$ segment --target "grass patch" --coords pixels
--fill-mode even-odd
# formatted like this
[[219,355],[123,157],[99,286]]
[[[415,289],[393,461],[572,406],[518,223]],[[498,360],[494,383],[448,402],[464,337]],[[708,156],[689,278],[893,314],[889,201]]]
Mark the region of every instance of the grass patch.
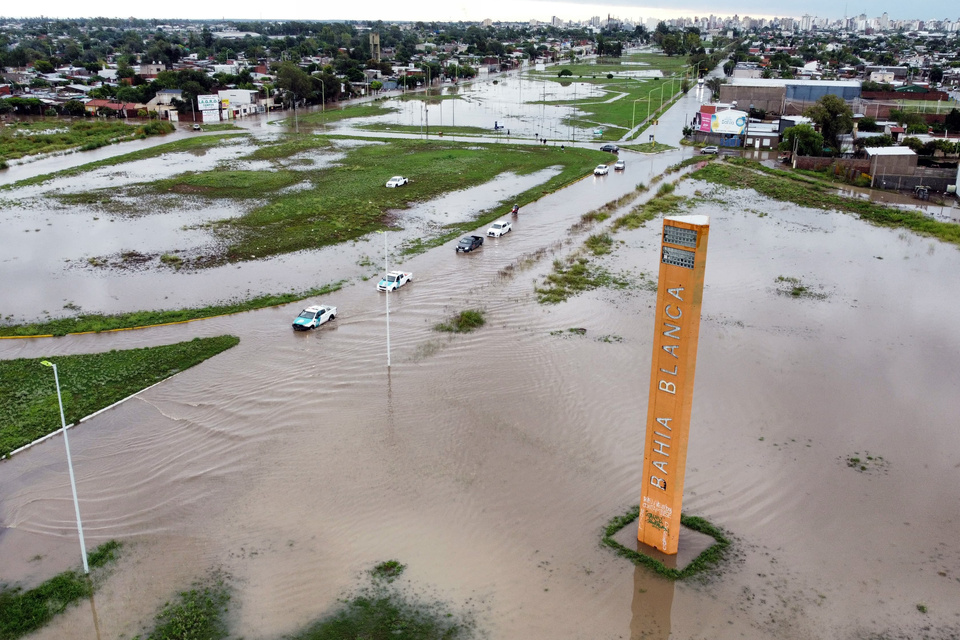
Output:
[[206,197],[239,199],[263,197],[268,194],[305,180],[303,172],[284,169],[270,171],[226,170],[220,169],[215,171],[198,173],[190,172],[170,178],[149,183],[148,191],[156,194],[163,193],[175,193]]
[[251,153],[240,158],[240,160],[266,160],[273,161],[288,158],[299,153],[321,149],[328,149],[333,146],[331,141],[327,138],[317,136],[292,134],[286,136],[279,142],[264,144]]
[[221,135],[209,135],[186,138],[157,146],[128,153],[47,174],[35,176],[4,185],[0,185],[0,190],[8,190],[26,186],[31,186],[41,184],[59,178],[76,176],[99,168],[156,157],[169,153],[186,152],[206,149],[220,144],[225,140],[248,135],[244,133],[229,133]]
[[616,219],[613,224],[613,230],[618,231],[622,229],[635,229],[642,226],[659,215],[664,215],[678,211],[685,201],[684,197],[667,193],[635,207],[628,213]]
[[657,153],[669,150],[675,149],[676,147],[654,141],[640,144],[621,145],[621,148],[646,153]]
[[[379,104],[366,103],[342,108],[337,107],[327,108],[321,111],[313,111],[302,114],[298,114],[296,118],[298,126],[312,127],[319,126],[352,118],[371,117],[385,115],[396,111],[396,108],[389,108]],[[290,126],[294,126],[294,118],[288,114],[288,118],[275,123]]]
[[230,591],[224,580],[217,575],[206,584],[196,584],[192,589],[180,593],[175,601],[166,603],[156,617],[154,630],[145,636],[136,635],[133,640],[221,640],[229,636],[225,619],[230,599]]
[[584,245],[593,255],[598,256],[611,253],[613,249],[613,239],[608,233],[589,236],[584,243]]
[[[491,129],[472,126],[449,126],[433,125],[429,131],[431,135],[436,136],[441,132],[445,135],[468,136],[506,136],[505,131],[497,131],[495,132]],[[356,128],[365,130],[376,131],[411,133],[418,134],[426,131],[423,127],[416,125],[407,125],[383,123],[373,123],[365,125],[360,125]]]
[[682,570],[668,567],[656,559],[625,547],[613,539],[614,535],[626,526],[636,521],[639,516],[639,506],[635,506],[624,514],[613,518],[604,529],[602,543],[611,548],[620,556],[629,559],[635,564],[644,566],[661,576],[673,580],[682,580],[701,573],[718,565],[725,557],[730,541],[721,529],[700,517],[681,515],[681,525],[712,537],[717,542],[706,549]]
[[663,172],[668,175],[679,171],[686,167],[697,164],[710,162],[718,156],[706,155],[708,156],[694,156],[683,160],[669,167]]
[[[219,336],[162,346],[102,353],[56,357],[66,423],[75,423],[84,417],[170,376],[189,368],[238,344],[240,340],[233,336]],[[12,451],[61,428],[56,386],[51,371],[40,364],[42,358],[0,360],[0,458]]]
[[475,637],[473,621],[467,617],[455,615],[445,603],[417,601],[405,596],[393,584],[393,578],[384,580],[378,574],[378,568],[388,565],[401,569],[406,566],[396,561],[379,564],[372,572],[374,580],[373,585],[360,589],[358,594],[342,600],[338,609],[297,633],[287,636],[288,640],[464,640]]
[[446,321],[438,324],[433,328],[437,331],[456,333],[465,333],[470,332],[484,325],[486,321],[484,311],[472,309],[462,311]]
[[27,122],[13,122],[0,129],[0,159],[7,160],[30,156],[78,149],[91,150],[115,143],[154,135],[170,133],[176,129],[167,122],[154,122],[132,125],[116,119],[104,120],[84,120],[68,121],[54,118]]
[[285,304],[306,298],[325,295],[339,290],[343,286],[343,281],[301,292],[293,292],[282,294],[269,294],[246,300],[240,300],[202,307],[173,310],[142,311],[113,315],[85,314],[72,318],[61,318],[39,323],[0,326],[0,336],[27,336],[50,335],[60,336],[75,333],[98,332],[168,324],[236,313]]
[[912,211],[889,207],[865,200],[835,195],[835,188],[805,180],[799,180],[786,171],[770,170],[772,176],[759,169],[759,163],[740,158],[728,159],[722,163],[711,163],[693,173],[691,177],[713,183],[736,188],[752,189],[764,196],[810,208],[819,208],[857,214],[860,218],[881,226],[907,229],[920,235],[931,236],[952,244],[960,245],[960,224],[936,221],[919,211]]
[[827,297],[825,293],[811,289],[808,285],[804,284],[800,279],[781,275],[776,278],[777,292],[782,295],[786,295],[796,298],[801,298],[824,299]]
[[[512,199],[522,205],[583,176],[605,154],[589,149],[562,151],[552,147],[495,144],[466,146],[461,143],[439,140],[393,140],[386,144],[367,144],[349,149],[338,165],[310,171],[233,171],[215,170],[182,176],[137,186],[140,190],[151,194],[175,192],[226,198],[264,197],[268,202],[238,217],[203,224],[223,240],[223,251],[193,258],[184,267],[203,268],[321,247],[355,239],[388,226],[390,212],[454,191],[486,183],[504,171],[524,175],[553,166],[560,167],[560,174]],[[404,247],[407,254],[428,248],[502,215],[502,205],[481,214],[480,219],[444,227],[439,238]],[[411,184],[394,190],[383,186],[392,175],[406,175]],[[311,188],[279,193],[283,187],[306,180]],[[307,148],[285,140],[281,155]],[[271,155],[268,147],[253,152],[263,158]],[[131,187],[127,195],[137,195]]]
[[382,562],[376,565],[371,571],[372,576],[376,579],[389,581],[391,582],[400,576],[406,568],[405,565],[396,560],[391,560]]
[[[94,582],[79,569],[74,569],[57,575],[34,588],[26,591],[18,587],[0,589],[0,640],[15,640],[41,628],[53,618],[81,599],[89,597],[92,593]],[[88,553],[88,563],[92,572],[91,577],[97,577],[105,566],[116,560],[121,543],[114,541],[108,541]]]
[[535,288],[539,304],[557,304],[580,293],[602,287],[624,288],[630,284],[626,279],[610,274],[607,270],[592,263],[585,256],[572,255],[565,261],[555,260],[553,264],[553,272],[547,275],[543,285]]

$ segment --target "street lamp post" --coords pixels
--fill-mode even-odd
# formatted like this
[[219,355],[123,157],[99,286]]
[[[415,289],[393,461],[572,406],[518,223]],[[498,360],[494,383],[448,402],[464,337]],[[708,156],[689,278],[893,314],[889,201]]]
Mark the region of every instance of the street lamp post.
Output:
[[70,480],[77,523],[77,526],[82,554],[84,574],[89,574],[89,568],[83,533],[78,501],[75,478],[70,450],[62,400],[58,376],[57,365],[45,360],[41,362],[42,365],[52,367],[54,372],[56,386],[61,420],[62,430],[65,446]]

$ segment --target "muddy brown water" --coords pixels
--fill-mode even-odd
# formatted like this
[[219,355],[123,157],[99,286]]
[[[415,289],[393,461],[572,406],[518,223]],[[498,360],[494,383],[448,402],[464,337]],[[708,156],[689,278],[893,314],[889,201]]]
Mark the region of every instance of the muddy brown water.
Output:
[[[241,336],[239,346],[76,428],[70,436],[88,544],[116,538],[129,543],[115,571],[95,597],[102,637],[131,636],[173,592],[216,567],[228,572],[236,589],[230,623],[247,638],[275,638],[330,610],[375,562],[395,557],[409,566],[404,579],[473,614],[480,628],[497,638],[858,638],[876,634],[953,638],[960,624],[960,508],[955,493],[960,480],[958,284],[959,251],[935,240],[865,224],[850,216],[777,203],[749,194],[689,182],[679,189],[696,204],[688,211],[712,215],[685,508],[727,529],[735,539],[734,556],[708,584],[668,584],[598,546],[602,525],[638,500],[654,292],[598,290],[553,307],[536,304],[531,284],[586,235],[564,244],[581,212],[564,193],[544,199],[539,210],[521,214],[514,232],[467,256],[443,246],[403,264],[417,279],[391,298],[392,369],[386,372],[384,296],[360,281],[325,299],[342,309],[336,322],[310,334],[289,331],[298,304],[153,331],[0,344],[4,357],[122,348],[227,332]],[[0,579],[29,585],[77,562],[76,535],[61,441],[57,437],[0,465]],[[625,242],[603,263],[613,271],[656,273],[659,222],[616,237]],[[92,612],[87,604],[68,610],[35,638],[94,637]],[[433,332],[431,325],[470,306],[486,310],[488,324],[473,334],[452,337]],[[823,298],[794,298],[778,292],[777,276],[799,279]],[[532,266],[504,277],[500,270],[541,247],[547,254]],[[847,457],[880,458],[863,471],[847,466]],[[550,334],[570,327],[585,327],[586,336]]]
[[[414,271],[415,281],[390,297],[392,369],[387,373],[384,296],[362,279],[321,300],[340,307],[338,320],[312,333],[292,333],[289,325],[302,303],[154,330],[42,340],[0,340],[0,357],[35,357],[168,343],[199,335],[238,334],[241,345],[165,382],[71,431],[70,439],[88,545],[116,538],[127,543],[121,559],[95,597],[101,638],[131,637],[174,593],[219,568],[236,588],[229,618],[235,635],[276,638],[331,610],[377,561],[395,558],[409,565],[401,584],[428,592],[473,615],[480,629],[494,638],[780,638],[955,637],[960,631],[960,500],[960,402],[958,249],[902,231],[872,227],[848,215],[806,209],[700,183],[683,183],[678,191],[693,203],[687,211],[712,216],[684,510],[725,528],[734,537],[733,557],[706,583],[670,584],[599,546],[602,526],[638,501],[655,294],[642,288],[592,291],[555,307],[536,304],[532,285],[591,232],[569,232],[581,214],[649,179],[688,151],[649,158],[627,155],[626,173],[587,179],[522,210],[512,233],[464,256],[446,246],[393,265]],[[32,585],[80,561],[62,441],[54,438],[0,464],[0,582]],[[636,279],[656,273],[659,221],[615,237],[624,242],[600,264]],[[85,602],[56,619],[35,638],[97,637],[91,607]],[[473,334],[449,337],[430,328],[457,310],[483,307],[489,322]],[[778,277],[798,279],[819,297],[797,298],[782,294]],[[379,265],[378,241],[340,261],[329,252],[334,269],[368,255]],[[683,122],[689,99],[660,123]],[[573,327],[586,328],[586,335],[550,335]],[[851,456],[866,462],[867,470],[847,466]],[[542,249],[544,255],[528,267],[526,257]],[[251,269],[251,288],[264,276]]]

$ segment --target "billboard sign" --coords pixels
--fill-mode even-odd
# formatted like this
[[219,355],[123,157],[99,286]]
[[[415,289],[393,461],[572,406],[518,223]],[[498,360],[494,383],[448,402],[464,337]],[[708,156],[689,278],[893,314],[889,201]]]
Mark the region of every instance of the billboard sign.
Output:
[[220,100],[218,95],[198,95],[197,98],[198,106],[198,110],[203,111],[220,109]]
[[745,132],[747,121],[747,113],[739,110],[727,110],[714,113],[700,112],[700,131],[706,133],[733,134],[740,135]]

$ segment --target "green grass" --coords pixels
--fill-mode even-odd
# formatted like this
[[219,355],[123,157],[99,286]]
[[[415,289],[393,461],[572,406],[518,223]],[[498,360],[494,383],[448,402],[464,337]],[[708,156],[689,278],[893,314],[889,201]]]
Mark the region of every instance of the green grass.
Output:
[[631,144],[619,145],[623,149],[633,150],[644,153],[657,153],[669,150],[675,149],[676,147],[654,141],[640,144]]
[[683,197],[667,193],[635,207],[628,213],[616,219],[611,230],[616,231],[623,229],[636,229],[658,216],[676,212],[685,201]]
[[373,590],[354,597],[346,602],[334,613],[304,630],[289,637],[289,640],[454,640],[473,637],[471,628],[458,620],[440,604],[431,605],[417,602],[411,602],[397,593]]
[[91,150],[110,144],[151,135],[170,133],[176,129],[168,123],[155,122],[132,124],[126,124],[126,121],[113,119],[105,120],[96,119],[72,121],[46,117],[43,121],[15,122],[0,128],[0,159],[7,160],[33,155],[57,152],[76,149]]
[[[314,127],[352,118],[381,116],[396,111],[396,109],[385,107],[379,104],[366,103],[343,108],[337,107],[329,107],[322,111],[319,110],[298,114],[296,119],[299,126]],[[294,115],[288,111],[287,118],[276,123],[294,127]]]
[[[233,336],[220,336],[155,347],[91,354],[55,357],[53,361],[57,365],[66,422],[70,424],[153,384],[191,367],[238,344],[240,340]],[[56,386],[52,370],[40,364],[42,358],[0,360],[0,458],[12,451],[61,428]]]
[[248,135],[244,133],[229,133],[221,135],[209,135],[186,138],[172,142],[116,156],[47,174],[38,175],[5,185],[0,185],[0,191],[41,184],[59,178],[77,176],[96,169],[160,156],[164,154],[200,150],[219,145],[225,140]]
[[574,254],[563,261],[555,260],[553,264],[553,272],[547,275],[542,285],[535,288],[539,304],[558,304],[580,293],[602,287],[625,288],[630,283],[623,278],[611,274],[606,270],[590,262],[588,258]]
[[135,636],[133,640],[222,640],[229,636],[225,617],[230,599],[230,590],[223,579],[215,576],[206,583],[195,584],[192,589],[179,593],[176,600],[166,603],[156,617],[154,629],[147,636]]
[[835,189],[808,181],[795,179],[790,173],[778,170],[771,170],[772,176],[757,169],[759,163],[739,158],[733,158],[721,163],[713,163],[691,174],[692,178],[736,188],[752,189],[764,196],[806,207],[826,209],[857,214],[860,218],[881,226],[906,229],[921,235],[935,237],[945,242],[960,246],[960,224],[936,221],[919,211],[912,211],[889,207],[865,200],[840,196],[835,193]]
[[470,332],[484,325],[486,321],[484,312],[481,310],[471,309],[462,311],[445,321],[434,326],[434,330],[442,332],[461,333]]
[[609,234],[605,233],[603,234],[593,235],[587,238],[583,245],[594,255],[598,256],[607,254],[612,252],[614,240]]
[[[617,59],[609,58],[600,63],[563,64],[549,72],[529,73],[530,77],[564,83],[574,82],[587,83],[602,89],[606,94],[601,97],[587,97],[574,100],[546,101],[546,104],[575,106],[580,114],[567,119],[566,123],[582,128],[603,128],[602,140],[618,140],[632,127],[643,122],[649,114],[659,109],[662,103],[664,110],[670,105],[672,95],[680,91],[680,78],[687,67],[685,57],[668,57],[664,55],[643,53],[624,56],[623,61],[647,62],[649,66],[622,65]],[[667,78],[646,78],[638,79],[615,75],[621,72],[659,69]],[[573,76],[557,77],[558,70],[568,68]],[[620,93],[627,94],[612,102],[604,102]],[[613,79],[605,77],[610,73],[614,74]],[[669,76],[676,74],[671,82]]]
[[333,145],[328,138],[310,135],[301,135],[289,134],[277,142],[261,143],[261,146],[251,153],[240,158],[240,160],[269,160],[273,161],[283,159],[307,151],[315,151],[321,149],[330,149]]
[[[81,599],[89,597],[92,593],[94,583],[79,568],[61,573],[28,591],[18,587],[10,588],[5,586],[0,589],[0,640],[15,640],[41,628],[53,618]],[[116,559],[121,543],[114,541],[108,541],[88,553],[88,563],[94,578],[105,567]]]
[[0,336],[27,336],[50,335],[62,336],[73,333],[96,332],[142,327],[187,321],[247,311],[285,304],[306,298],[329,294],[340,289],[343,285],[343,281],[305,291],[280,294],[269,294],[245,300],[238,300],[202,307],[173,310],[142,311],[113,315],[85,314],[72,318],[60,318],[38,323],[0,326]]
[[[499,136],[506,137],[505,132],[499,130],[495,132],[492,129],[472,126],[448,126],[435,124],[429,129],[430,136],[437,136],[441,132],[445,135],[468,136]],[[401,133],[411,133],[418,134],[426,132],[423,127],[416,125],[405,125],[385,123],[373,123],[365,125],[361,125],[356,128],[365,130]]]
[[170,178],[149,183],[149,193],[174,193],[216,198],[244,199],[249,198],[261,198],[268,194],[300,182],[306,179],[302,171],[283,169],[271,171],[229,170],[220,169],[212,172],[189,172]]
[[623,515],[612,518],[603,532],[602,543],[611,548],[620,556],[629,559],[635,564],[647,567],[659,575],[672,580],[682,580],[714,568],[723,561],[731,543],[722,530],[703,518],[681,515],[681,524],[688,528],[713,537],[716,542],[706,549],[682,570],[668,567],[659,560],[625,547],[613,539],[614,535],[626,526],[637,521],[639,514],[639,506],[632,508]]
[[406,568],[405,565],[396,560],[392,560],[379,563],[371,570],[371,575],[378,580],[384,580],[391,582],[400,576]]

